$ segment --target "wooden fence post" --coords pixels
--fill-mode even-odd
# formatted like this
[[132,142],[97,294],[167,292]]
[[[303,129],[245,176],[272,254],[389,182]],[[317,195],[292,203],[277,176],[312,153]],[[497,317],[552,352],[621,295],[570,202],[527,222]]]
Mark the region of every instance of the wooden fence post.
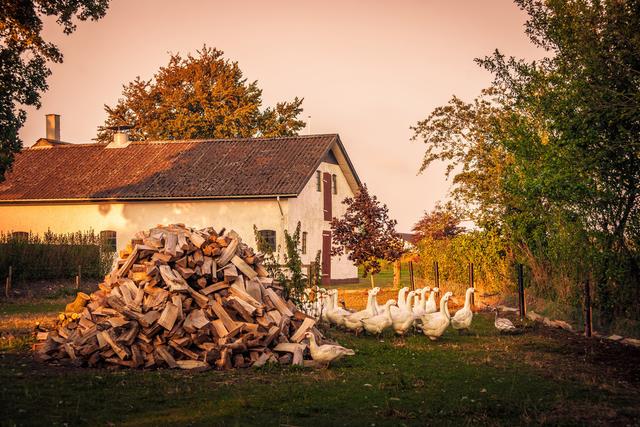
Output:
[[[473,263],[469,263],[469,286],[474,289],[474,265]],[[471,306],[474,307],[475,305],[475,295],[473,292],[471,295]]]
[[10,298],[12,285],[12,266],[9,266],[8,275],[6,279],[5,288],[5,295],[7,299]]
[[398,289],[400,288],[401,278],[401,268],[402,268],[400,259],[399,259],[395,261],[394,260],[393,269],[393,289],[397,290]]
[[413,261],[409,261],[409,271],[410,277],[411,289],[412,291],[415,290],[414,275],[413,265]]
[[81,276],[81,265],[78,265],[78,273],[76,277],[76,289],[78,289],[80,288]]
[[519,264],[517,269],[518,273],[518,282],[519,304],[519,312],[521,319],[524,319],[526,312],[525,300],[524,285],[524,268],[523,264]]
[[592,312],[590,290],[590,282],[588,278],[584,281],[584,292],[585,326],[585,337],[592,337]]

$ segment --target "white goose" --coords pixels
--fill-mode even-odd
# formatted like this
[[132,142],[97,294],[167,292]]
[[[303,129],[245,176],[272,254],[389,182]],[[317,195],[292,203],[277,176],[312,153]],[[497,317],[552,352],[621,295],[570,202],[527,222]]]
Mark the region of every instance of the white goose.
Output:
[[404,335],[409,329],[413,324],[416,318],[414,314],[412,309],[411,302],[415,295],[415,291],[410,291],[407,296],[407,302],[406,306],[395,313],[391,312],[392,316],[392,325],[395,333],[399,335]]
[[496,307],[495,312],[495,317],[494,326],[501,332],[512,332],[518,330],[515,326],[512,322],[512,321],[506,318],[499,318],[498,315],[498,310]]
[[428,299],[425,304],[425,313],[428,314],[437,312],[436,297],[436,296],[440,291],[438,287],[436,287],[431,289],[431,292]]
[[418,317],[422,316],[422,315],[426,314],[425,306],[427,301],[426,300],[426,293],[430,291],[430,287],[426,287],[419,290],[419,297],[414,305],[413,310],[415,316]]
[[327,314],[332,308],[332,298],[330,294],[326,291],[325,291],[319,295],[318,300],[318,312],[319,310],[321,320],[328,323],[329,321]]
[[390,307],[398,305],[395,300],[391,299],[386,302],[384,306],[384,311],[380,314],[367,318],[362,319],[361,321],[365,330],[369,333],[375,335],[379,335],[386,329],[392,325],[392,320]]
[[475,292],[474,288],[468,288],[465,294],[465,303],[463,308],[457,311],[451,319],[451,324],[453,328],[460,331],[464,330],[469,329],[472,321],[473,315],[471,308],[471,295]]
[[327,368],[330,363],[336,361],[345,356],[351,356],[356,355],[354,351],[338,345],[332,345],[326,344],[318,346],[315,340],[315,336],[310,332],[306,332],[305,338],[309,339],[310,344],[309,346],[312,359],[317,362],[324,364]]
[[422,325],[422,331],[430,340],[435,340],[441,336],[449,325],[451,317],[448,310],[448,301],[452,294],[451,292],[447,292],[441,299],[440,304],[440,311],[435,313],[427,314],[421,317]]
[[378,314],[375,305],[375,299],[378,292],[380,288],[373,288],[368,291],[368,298],[367,307],[363,310],[344,317],[344,326],[348,329],[354,331],[358,335],[363,329],[363,325],[361,321],[363,318],[376,316]]
[[397,302],[397,306],[391,306],[392,314],[396,314],[406,306],[406,299],[407,293],[410,289],[407,287],[402,287],[398,292]]
[[332,302],[327,314],[327,318],[329,322],[334,324],[338,326],[344,326],[344,318],[353,313],[343,308],[338,306],[338,291],[335,289],[328,291]]

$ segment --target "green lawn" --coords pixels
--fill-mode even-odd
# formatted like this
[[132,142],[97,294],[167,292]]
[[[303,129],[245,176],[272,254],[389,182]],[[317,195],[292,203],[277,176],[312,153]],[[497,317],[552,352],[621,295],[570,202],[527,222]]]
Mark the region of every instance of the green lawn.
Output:
[[[13,330],[13,334],[23,334],[23,340],[0,350],[0,425],[120,424],[129,425],[374,425],[475,424],[509,425],[526,423],[575,424],[586,422],[628,424],[637,422],[640,416],[640,352],[612,344],[600,347],[577,336],[534,328],[519,336],[501,336],[496,333],[489,315],[476,316],[471,336],[448,331],[439,342],[431,342],[419,334],[402,339],[387,335],[381,342],[372,337],[357,337],[333,330],[328,333],[342,344],[355,349],[358,354],[328,370],[270,367],[232,372],[134,371],[126,370],[112,371],[44,365],[34,362],[28,351],[28,328]],[[6,333],[6,321],[17,317],[0,314],[0,332]],[[32,318],[35,305],[25,305],[26,319]],[[0,313],[16,309],[0,304]]]
[[[393,283],[393,266],[389,266],[384,268],[374,276],[376,286],[385,288],[392,287]],[[359,267],[358,271],[359,283],[333,285],[329,287],[351,290],[356,289],[371,288],[370,276],[363,277],[363,269]],[[401,273],[400,288],[405,286],[410,287],[410,277],[408,263],[402,263]],[[424,280],[418,277],[414,266],[414,280],[417,288],[425,285]]]

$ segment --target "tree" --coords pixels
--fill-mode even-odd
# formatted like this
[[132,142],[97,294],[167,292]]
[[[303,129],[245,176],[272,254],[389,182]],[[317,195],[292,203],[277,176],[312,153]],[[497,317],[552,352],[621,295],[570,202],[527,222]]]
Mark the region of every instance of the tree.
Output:
[[76,28],[74,18],[83,21],[88,19],[97,20],[105,15],[109,0],[3,0],[0,4],[0,182],[4,180],[4,174],[12,166],[14,155],[22,149],[22,143],[18,133],[27,117],[23,106],[31,106],[40,107],[40,94],[48,89],[47,78],[51,73],[48,62],[61,63],[64,58],[57,46],[44,40],[41,35],[43,27],[42,16],[56,16],[58,24],[62,26],[65,34],[71,34]]
[[108,128],[126,125],[134,127],[130,130],[130,140],[166,140],[247,137],[264,136],[268,137],[296,135],[306,124],[298,118],[302,111],[303,99],[295,98],[290,102],[279,102],[274,108],[268,107],[261,111],[262,90],[258,88],[257,81],[248,83],[237,63],[224,59],[222,51],[205,46],[193,57],[190,53],[185,59],[179,54],[171,55],[167,66],[161,67],[151,80],[144,80],[139,77],[123,87],[123,96],[114,107],[104,105],[107,116],[104,126],[99,128],[97,140],[103,142],[111,141],[113,130]]
[[612,319],[614,314],[640,319],[640,254],[640,220],[640,147],[637,136],[640,132],[640,84],[640,45],[636,34],[640,23],[640,1],[605,1],[516,0],[517,5],[529,15],[525,30],[533,43],[549,54],[541,60],[530,62],[506,56],[499,51],[476,62],[494,74],[493,86],[470,104],[454,97],[448,105],[439,108],[414,128],[414,139],[423,140],[427,146],[423,169],[436,160],[445,161],[454,177],[454,197],[463,203],[479,225],[504,237],[516,256],[533,268],[535,289],[545,297],[567,299],[577,306],[579,290],[575,285],[590,271],[597,282],[596,300],[601,311],[601,319]]
[[455,210],[453,204],[449,203],[442,205],[439,202],[431,212],[425,212],[423,216],[414,226],[412,230],[415,233],[418,240],[428,237],[434,240],[450,239],[465,231],[460,225],[461,220],[460,216]]
[[342,218],[335,218],[331,221],[332,237],[333,244],[331,253],[337,257],[347,253],[348,259],[352,261],[357,265],[363,267],[365,277],[370,273],[372,288],[374,284],[373,275],[379,272],[381,268],[380,260],[392,262],[400,258],[403,252],[403,241],[397,234],[395,230],[396,221],[389,218],[387,205],[380,203],[375,195],[371,196],[366,185],[363,185],[357,195],[353,198],[347,197],[343,202],[347,207],[345,214]]

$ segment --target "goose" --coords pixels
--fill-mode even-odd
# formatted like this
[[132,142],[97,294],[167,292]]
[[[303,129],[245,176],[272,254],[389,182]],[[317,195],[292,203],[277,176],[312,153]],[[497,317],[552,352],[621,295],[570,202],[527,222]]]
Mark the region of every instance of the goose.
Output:
[[394,314],[392,311],[392,325],[395,333],[402,336],[406,333],[409,328],[413,325],[416,318],[414,314],[412,309],[411,302],[415,295],[415,291],[410,291],[407,296],[407,305]]
[[472,321],[473,315],[471,308],[471,297],[475,290],[471,287],[467,289],[465,296],[465,303],[463,308],[457,311],[451,319],[451,323],[453,328],[459,331],[469,329]]
[[345,356],[352,356],[356,353],[351,349],[346,348],[338,345],[331,345],[327,344],[321,345],[317,345],[314,334],[308,331],[305,336],[309,341],[310,354],[313,360],[322,364],[328,367],[330,363],[338,360]]
[[361,321],[365,330],[370,334],[379,335],[386,329],[392,325],[392,320],[390,307],[398,305],[395,300],[391,299],[386,302],[384,306],[384,310],[382,313],[372,317],[364,318]]
[[451,292],[447,292],[441,299],[440,304],[440,311],[435,313],[427,314],[421,317],[422,325],[422,332],[430,339],[434,341],[441,336],[449,325],[451,317],[448,310],[448,301],[452,294]]
[[495,312],[495,317],[494,326],[501,332],[512,332],[518,330],[515,326],[512,322],[512,321],[506,318],[499,318],[498,315],[498,310],[496,307]]
[[397,306],[391,306],[392,314],[398,314],[400,310],[404,308],[406,305],[406,296],[409,289],[408,287],[402,287],[398,292],[397,302]]
[[434,313],[437,312],[436,297],[436,296],[440,291],[438,287],[436,287],[431,289],[431,292],[428,299],[425,304],[425,308],[424,309],[426,314]]
[[327,318],[329,322],[334,324],[338,326],[344,326],[344,317],[353,313],[343,308],[338,306],[338,291],[335,289],[328,291],[331,299],[331,303],[327,312]]
[[426,304],[426,293],[430,291],[430,287],[426,287],[419,290],[419,294],[420,294],[419,298],[417,298],[413,308],[413,312],[416,317],[419,317],[425,314],[426,314],[425,306]]
[[378,287],[375,287],[369,291],[368,292],[369,295],[367,303],[365,310],[369,312],[373,315],[375,315],[379,314],[377,308],[377,301],[376,297],[379,292],[382,289]]
[[361,320],[366,317],[372,317],[378,315],[375,305],[374,301],[379,289],[380,288],[374,288],[368,291],[368,300],[367,307],[363,310],[344,317],[344,326],[348,329],[354,331],[357,335],[363,330],[363,326]]
[[318,308],[320,315],[320,319],[325,322],[330,322],[327,315],[331,308],[332,308],[331,304],[332,300],[331,296],[326,292],[319,295],[318,302]]

